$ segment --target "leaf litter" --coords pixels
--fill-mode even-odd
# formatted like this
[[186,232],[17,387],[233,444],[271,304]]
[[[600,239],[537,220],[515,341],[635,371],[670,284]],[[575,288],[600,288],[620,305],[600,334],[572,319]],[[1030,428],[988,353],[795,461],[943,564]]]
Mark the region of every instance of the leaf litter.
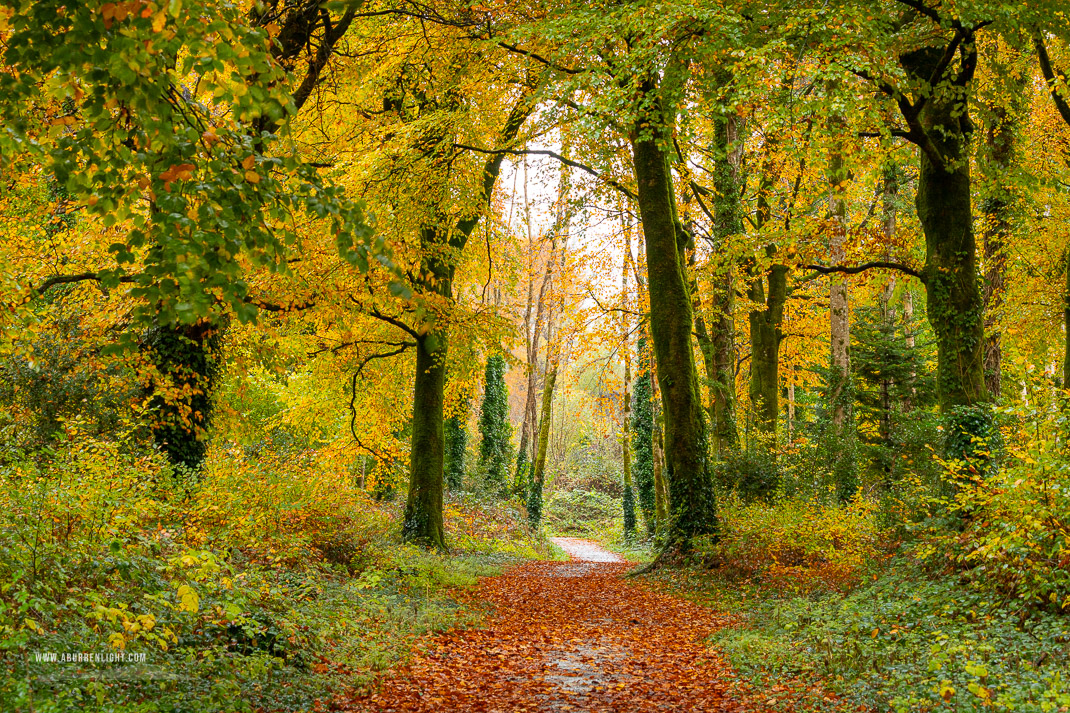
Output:
[[562,539],[556,542],[573,557],[567,562],[530,562],[496,577],[484,578],[471,594],[475,601],[491,604],[495,613],[482,628],[445,632],[426,638],[415,652],[411,663],[388,674],[371,690],[333,699],[325,708],[358,712],[469,712],[502,713],[579,711],[596,713],[649,711],[746,713],[767,710],[762,698],[745,686],[722,657],[704,643],[711,634],[734,623],[730,617],[624,578],[632,565],[588,542]]

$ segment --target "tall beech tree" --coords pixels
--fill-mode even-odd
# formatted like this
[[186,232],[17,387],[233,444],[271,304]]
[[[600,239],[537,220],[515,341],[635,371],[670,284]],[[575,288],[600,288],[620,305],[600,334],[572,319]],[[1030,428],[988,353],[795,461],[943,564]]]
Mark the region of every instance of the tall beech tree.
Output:
[[665,417],[664,441],[668,487],[672,510],[665,540],[665,552],[687,548],[692,537],[717,532],[717,519],[708,454],[706,426],[692,343],[693,318],[685,251],[690,240],[678,218],[670,166],[670,151],[679,82],[683,82],[681,58],[673,57],[661,76],[652,74],[635,77],[633,87],[637,100],[630,138],[637,199],[645,241],[650,304],[650,327]]
[[919,148],[919,177],[915,203],[926,241],[925,267],[917,275],[926,285],[928,318],[936,334],[938,353],[938,385],[941,411],[949,416],[956,406],[969,406],[987,402],[990,397],[985,380],[983,351],[984,333],[982,296],[977,277],[977,248],[974,231],[970,153],[973,125],[970,114],[970,95],[979,60],[976,42],[977,22],[960,16],[949,6],[902,0],[907,9],[888,31],[898,37],[916,37],[907,49],[899,51],[896,59],[906,81],[898,84],[867,69],[856,69],[854,73],[875,83],[876,87],[895,102],[906,128],[891,131]]

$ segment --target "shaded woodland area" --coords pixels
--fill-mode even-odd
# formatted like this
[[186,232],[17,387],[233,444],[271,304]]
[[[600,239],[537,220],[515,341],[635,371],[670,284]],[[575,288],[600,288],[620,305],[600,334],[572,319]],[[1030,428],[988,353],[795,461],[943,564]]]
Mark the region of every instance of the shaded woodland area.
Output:
[[[567,558],[551,536],[590,538],[645,567],[631,579],[539,582],[551,629],[602,587],[614,587],[617,613],[705,606],[735,618],[673,628],[659,613],[656,630],[682,658],[709,647],[717,663],[688,672],[710,706],[737,671],[748,690],[798,709],[1064,711],[1070,704],[1068,389],[1070,372],[1070,18],[1065,0],[863,0],[622,3],[333,0],[0,2],[0,708],[14,710],[192,711],[358,709],[433,636],[489,622],[481,596],[534,632],[542,626],[513,605],[518,571],[556,572],[537,563]],[[113,659],[57,665],[48,652],[103,652]],[[496,675],[467,642],[471,679]],[[114,654],[144,656],[139,668],[115,668]],[[618,695],[604,710],[629,709]]]

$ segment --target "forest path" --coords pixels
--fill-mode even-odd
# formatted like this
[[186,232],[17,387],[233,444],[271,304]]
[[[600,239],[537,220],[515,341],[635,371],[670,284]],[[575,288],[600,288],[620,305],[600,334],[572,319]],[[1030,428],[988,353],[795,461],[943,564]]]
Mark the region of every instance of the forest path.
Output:
[[551,712],[728,711],[733,713],[762,710],[761,706],[748,700],[725,661],[702,642],[710,633],[727,624],[727,619],[705,608],[621,578],[631,565],[592,542],[562,537],[554,542],[572,557],[568,562],[537,561],[521,565],[502,575],[481,580],[475,592],[476,599],[492,604],[495,612],[483,628],[447,632],[427,638],[410,664],[388,675],[374,692],[342,703],[342,708],[354,711],[484,712],[489,713]]

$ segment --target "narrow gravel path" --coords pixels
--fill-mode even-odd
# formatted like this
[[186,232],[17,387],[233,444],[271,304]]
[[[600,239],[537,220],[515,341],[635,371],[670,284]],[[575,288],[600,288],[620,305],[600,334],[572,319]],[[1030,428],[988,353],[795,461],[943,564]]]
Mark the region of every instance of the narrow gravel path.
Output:
[[444,633],[428,639],[409,665],[391,674],[373,693],[333,705],[352,711],[486,712],[497,713],[585,711],[629,713],[639,711],[689,712],[762,710],[761,706],[747,700],[726,663],[702,641],[727,621],[705,608],[650,589],[622,578],[631,565],[592,542],[562,537],[553,541],[573,558],[568,562],[533,562],[518,567],[501,576],[482,580],[474,595],[494,606],[495,614],[483,628]]

